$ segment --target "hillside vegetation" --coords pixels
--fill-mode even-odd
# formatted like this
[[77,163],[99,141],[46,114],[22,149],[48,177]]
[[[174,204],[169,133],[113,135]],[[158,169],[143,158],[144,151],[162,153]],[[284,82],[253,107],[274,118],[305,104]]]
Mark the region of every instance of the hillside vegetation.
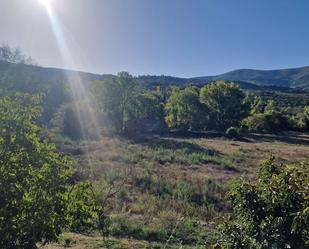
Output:
[[134,77],[126,72],[103,76],[56,69],[46,69],[30,64],[20,52],[8,49],[6,60],[0,63],[0,183],[3,193],[0,197],[0,247],[9,249],[62,248],[203,248],[230,249],[307,248],[309,244],[308,218],[309,150],[309,100],[307,91],[283,88],[242,88],[238,83],[221,81],[179,87],[170,83],[165,86],[141,84],[140,77]]
[[286,87],[301,87],[308,88],[309,72],[309,67],[303,67],[299,68],[286,69],[274,70],[265,70],[243,69],[236,70],[226,73],[215,76],[207,77],[199,77],[198,79],[211,81],[218,80],[238,81],[242,81],[250,83],[257,85],[268,85]]
[[[259,89],[264,86],[288,88],[299,88],[308,90],[309,86],[309,67],[273,70],[240,69],[214,76],[206,76],[187,78],[174,77],[162,75],[163,76],[153,76],[149,75],[139,76],[136,79],[138,82],[146,86],[153,86],[160,85],[163,87],[174,85],[179,86],[184,86],[192,84],[195,85],[202,85],[208,82],[220,80],[238,82],[242,87],[247,88]],[[39,82],[53,82],[66,81],[66,77],[78,73],[85,83],[94,81],[95,80],[102,80],[115,77],[115,75],[104,74],[102,75],[52,68],[45,68],[37,66],[20,64],[18,66],[9,62],[0,60],[0,75],[3,77],[9,76],[9,74],[14,75],[20,79],[24,74],[26,80],[31,75],[32,81]]]

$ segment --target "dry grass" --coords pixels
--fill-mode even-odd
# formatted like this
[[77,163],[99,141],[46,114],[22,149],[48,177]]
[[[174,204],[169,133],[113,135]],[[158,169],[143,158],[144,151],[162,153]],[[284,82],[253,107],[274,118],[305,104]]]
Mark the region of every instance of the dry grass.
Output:
[[[173,179],[186,179],[197,180],[206,177],[214,178],[223,181],[230,180],[242,176],[252,178],[254,174],[256,167],[262,159],[273,153],[281,162],[296,162],[309,160],[309,135],[294,133],[288,136],[257,135],[246,138],[246,141],[235,141],[222,138],[194,138],[190,139],[174,138],[165,137],[161,138],[156,137],[139,140],[128,140],[120,138],[106,138],[96,144],[82,146],[74,149],[70,149],[70,153],[77,154],[74,156],[75,166],[80,172],[84,172],[87,176],[94,179],[111,170],[134,170],[150,168],[154,174]],[[182,152],[185,148],[190,148],[185,156],[192,155],[194,153],[198,156],[202,153],[214,154],[213,159],[205,162],[199,158],[191,163],[189,159],[185,161],[186,158],[179,158]],[[230,170],[219,164],[221,159],[228,164],[235,167],[238,170]],[[167,156],[176,157],[173,159],[167,158]]]
[[[155,223],[158,231],[165,229],[163,224],[167,220],[166,215],[171,218],[184,217],[198,219],[202,225],[207,227],[210,221],[217,215],[228,210],[228,206],[224,199],[225,183],[240,177],[249,178],[254,178],[257,166],[261,160],[271,154],[275,155],[279,161],[291,163],[309,160],[309,134],[303,134],[293,133],[285,136],[263,135],[253,135],[239,141],[222,138],[197,138],[145,137],[132,140],[114,137],[105,138],[97,143],[61,148],[73,156],[75,168],[82,179],[91,179],[104,194],[104,188],[108,188],[108,183],[113,177],[109,176],[110,173],[120,175],[123,182],[120,181],[121,191],[111,198],[106,206],[106,213],[115,216],[126,216],[129,222],[139,222],[150,229]],[[64,234],[70,247],[75,249],[92,248],[163,248],[162,244],[150,244],[144,241],[139,241],[131,239],[111,239],[104,241],[99,237],[89,237],[73,234]],[[172,192],[184,182],[187,189],[180,189],[185,194],[190,191],[203,196],[210,194],[211,198],[201,204],[196,204],[192,200],[178,199]],[[61,243],[57,245],[50,245],[43,249],[63,248],[66,240],[62,239]],[[213,185],[204,184],[206,179],[214,180]],[[212,189],[217,183],[219,187]],[[190,186],[194,187],[193,191]]]
[[79,234],[73,233],[66,233],[62,234],[58,243],[49,244],[45,246],[41,247],[41,249],[68,249],[66,248],[75,249],[157,249],[161,248],[172,249],[180,248],[185,249],[192,249],[194,248],[198,249],[198,247],[183,246],[177,245],[173,245],[167,246],[164,244],[155,243],[151,243],[146,241],[140,241],[128,238],[128,239],[122,238],[124,239],[115,238],[111,238],[113,237],[103,239],[102,237],[96,236],[87,236]]

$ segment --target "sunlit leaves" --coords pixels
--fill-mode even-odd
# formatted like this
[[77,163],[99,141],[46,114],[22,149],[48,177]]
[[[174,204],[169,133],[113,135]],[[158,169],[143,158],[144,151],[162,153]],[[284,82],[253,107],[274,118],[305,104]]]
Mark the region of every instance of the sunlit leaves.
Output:
[[309,186],[309,162],[300,163],[295,165],[286,165],[277,163],[273,156],[263,161],[258,172],[258,178],[256,184],[240,181],[233,186],[229,194],[233,209],[233,216],[225,219],[222,224],[221,228],[223,244],[223,248],[252,248],[256,249],[281,248],[307,248],[309,245],[309,210],[308,212],[309,202],[308,194]]
[[[40,138],[39,128],[34,122],[39,116],[41,109],[39,105],[40,97],[27,95],[16,94],[13,98],[6,97],[0,99],[0,187],[1,191],[0,200],[0,248],[35,248],[38,241],[43,243],[55,240],[64,228],[73,228],[73,222],[83,224],[83,220],[94,222],[97,217],[95,213],[95,205],[88,195],[88,184],[78,186],[79,194],[73,198],[69,195],[68,186],[68,180],[71,175],[71,163],[69,159],[61,154],[55,152],[55,146]],[[79,217],[74,216],[78,208],[80,213]]]

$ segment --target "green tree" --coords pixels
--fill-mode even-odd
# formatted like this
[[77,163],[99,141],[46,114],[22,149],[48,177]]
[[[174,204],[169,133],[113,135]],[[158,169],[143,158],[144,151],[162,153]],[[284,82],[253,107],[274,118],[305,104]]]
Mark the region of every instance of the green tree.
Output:
[[139,87],[137,83],[133,77],[129,73],[125,72],[118,73],[118,77],[114,77],[103,81],[96,81],[93,87],[93,92],[97,99],[100,112],[103,116],[102,121],[117,132],[125,132],[126,125],[132,114],[134,114],[134,108],[131,108],[135,105],[136,97],[135,99]]
[[274,101],[272,100],[268,100],[268,101],[265,107],[264,112],[266,114],[270,114],[270,115],[277,111],[277,109]]
[[261,133],[274,132],[278,132],[286,130],[290,128],[291,126],[287,116],[284,115],[282,111],[279,111],[273,100],[269,100],[263,109],[259,107],[261,102],[258,97],[257,105],[253,105],[251,111],[251,115],[242,120],[241,124],[243,128],[247,129],[251,132],[257,132]]
[[[73,214],[79,211],[73,207],[77,200],[76,195],[72,194],[72,187],[68,186],[68,181],[72,173],[70,160],[63,155],[55,152],[55,146],[42,139],[39,135],[40,129],[34,122],[39,116],[41,112],[40,104],[40,97],[27,95],[16,94],[14,97],[5,97],[0,99],[0,187],[1,191],[0,200],[0,248],[13,249],[29,249],[36,248],[36,242],[45,243],[56,240],[58,236],[64,228],[69,228],[72,223]],[[89,219],[89,215],[94,219],[98,218],[96,214],[90,212],[86,212],[78,219]],[[83,201],[79,199],[85,211],[90,211],[92,203]]]
[[220,229],[222,241],[222,248],[231,249],[261,249],[278,248],[276,249],[291,248],[304,249],[309,247],[309,202],[308,195],[309,173],[309,161],[292,165],[285,165],[276,163],[274,157],[270,157],[262,162],[258,174],[256,183],[251,183],[241,180],[234,184],[229,194],[233,210],[233,215],[225,218],[221,225]]
[[264,112],[265,106],[266,105],[262,98],[259,96],[255,96],[253,100],[251,105],[251,109],[250,114],[252,115],[262,113]]
[[305,130],[309,130],[309,106],[305,106],[302,112],[301,112],[294,116],[294,118],[296,122],[296,126],[298,129]]
[[69,102],[59,107],[52,120],[51,121],[52,130],[57,134],[63,135],[72,139],[97,139],[97,124],[91,119],[86,119],[91,115],[95,117],[96,113],[94,108],[90,108],[81,100]]
[[210,114],[210,118],[212,121],[212,128],[220,130],[225,130],[232,126],[239,126],[242,119],[248,114],[249,110],[249,105],[245,102],[246,97],[245,93],[234,83],[225,83],[222,81],[218,81],[211,84],[206,85],[202,88],[200,92],[200,96],[201,102],[205,104],[209,110]]
[[138,93],[136,97],[136,105],[131,109],[135,110],[135,113],[132,113],[131,116],[136,119],[142,119],[146,118],[150,119],[159,120],[164,119],[164,106],[162,98],[157,92],[147,91],[149,90],[143,90]]
[[204,128],[207,124],[206,117],[207,117],[206,112],[207,114],[205,107],[200,103],[199,98],[198,89],[191,87],[187,87],[182,90],[176,87],[172,89],[172,92],[166,104],[166,119],[165,117],[166,122],[170,128],[181,128],[189,130],[200,130]]
[[35,63],[33,59],[24,55],[19,48],[12,48],[9,46],[5,44],[2,44],[0,47],[0,61],[4,61],[17,64],[25,64],[34,65]]

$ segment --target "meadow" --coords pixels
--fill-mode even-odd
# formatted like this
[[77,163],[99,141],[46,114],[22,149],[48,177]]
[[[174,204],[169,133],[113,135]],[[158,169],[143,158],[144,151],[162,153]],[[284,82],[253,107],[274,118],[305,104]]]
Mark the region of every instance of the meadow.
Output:
[[257,165],[263,159],[273,153],[281,163],[291,163],[309,160],[309,134],[292,132],[283,135],[251,134],[239,140],[222,137],[207,137],[151,136],[140,136],[133,139],[114,136],[105,137],[99,142],[82,142],[78,144],[67,141],[59,146],[60,150],[72,156],[75,172],[73,176],[76,181],[89,180],[93,183],[97,199],[104,209],[108,217],[109,226],[103,237],[95,231],[83,235],[75,233],[63,233],[58,244],[49,245],[43,248],[174,248],[204,248],[216,241],[215,227],[220,215],[230,212],[230,206],[226,198],[226,192],[231,182],[239,178],[254,179]]

